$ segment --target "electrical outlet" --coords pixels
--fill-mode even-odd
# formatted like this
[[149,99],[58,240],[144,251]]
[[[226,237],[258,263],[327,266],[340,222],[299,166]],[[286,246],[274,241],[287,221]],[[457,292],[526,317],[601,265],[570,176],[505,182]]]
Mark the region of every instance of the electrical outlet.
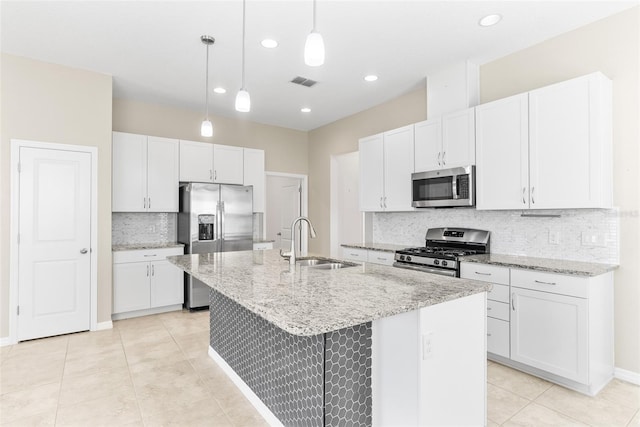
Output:
[[583,246],[598,246],[602,247],[606,246],[605,235],[601,233],[593,232],[583,232],[581,241]]
[[422,349],[423,361],[432,357],[433,345],[433,332],[426,332],[426,333],[422,335]]
[[558,231],[551,231],[550,229],[549,234],[549,244],[558,245],[560,244],[560,232]]
[[154,225],[153,224],[150,228],[150,232],[152,233],[156,233],[156,226]]

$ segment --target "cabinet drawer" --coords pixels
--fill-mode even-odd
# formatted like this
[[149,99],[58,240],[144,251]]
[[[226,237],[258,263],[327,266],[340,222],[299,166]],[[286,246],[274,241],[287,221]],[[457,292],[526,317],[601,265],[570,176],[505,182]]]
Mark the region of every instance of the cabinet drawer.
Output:
[[490,317],[506,321],[509,321],[509,303],[498,302],[489,300],[487,300],[487,316]]
[[461,278],[470,279],[499,284],[509,285],[509,268],[476,263],[462,262],[461,265]]
[[393,265],[395,253],[391,252],[387,252],[374,250],[368,250],[367,261],[373,263],[387,265]]
[[487,320],[487,351],[494,354],[508,358],[510,357],[510,329],[509,331],[510,324],[506,321],[488,317]]
[[511,269],[511,284],[515,287],[547,292],[584,298],[588,298],[588,278],[526,270]]
[[350,248],[345,247],[343,250],[343,258],[349,260],[364,262],[368,262],[368,252],[366,249]]
[[113,252],[113,264],[136,262],[152,261],[165,259],[167,256],[182,255],[184,254],[184,248],[180,247],[174,248],[165,248],[153,249],[135,250],[117,251]]
[[504,303],[509,303],[509,286],[507,285],[493,284],[491,291],[488,292],[487,297],[488,300],[496,301]]

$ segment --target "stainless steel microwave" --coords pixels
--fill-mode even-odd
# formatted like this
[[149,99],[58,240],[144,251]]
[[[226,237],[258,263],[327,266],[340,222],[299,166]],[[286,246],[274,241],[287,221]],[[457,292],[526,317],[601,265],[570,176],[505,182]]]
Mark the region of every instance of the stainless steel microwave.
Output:
[[475,166],[469,164],[469,166],[414,173],[412,175],[412,206],[420,208],[433,207],[471,207],[475,205]]

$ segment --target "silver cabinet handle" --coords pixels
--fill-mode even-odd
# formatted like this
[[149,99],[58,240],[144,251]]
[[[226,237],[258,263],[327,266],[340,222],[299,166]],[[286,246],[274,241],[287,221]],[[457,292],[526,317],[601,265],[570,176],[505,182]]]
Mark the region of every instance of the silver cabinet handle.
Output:
[[142,256],[146,257],[154,257],[158,255],[156,254],[146,254]]
[[491,276],[492,274],[493,273],[488,273],[480,272],[476,271],[475,273],[479,275]]
[[149,277],[149,265],[147,265],[146,270],[146,276]]
[[210,180],[213,180],[213,172],[210,168],[210,172],[209,170],[210,174]]
[[556,283],[554,282],[547,282],[536,280],[534,280],[534,282],[539,284],[554,285],[555,287]]
[[217,181],[217,170],[214,170],[214,181]]
[[387,208],[386,199],[388,198],[386,197],[387,196],[383,197],[383,200],[384,206],[382,207]]
[[526,187],[523,187],[522,194],[522,200],[523,204],[527,204],[526,203],[525,197]]
[[512,293],[511,300],[512,311],[515,311],[514,298],[515,300],[515,293]]
[[531,192],[531,200],[533,204],[535,204],[535,200],[534,195],[535,187],[532,187]]
[[155,267],[152,263],[151,268],[151,275],[154,276],[155,276]]
[[487,333],[487,337],[491,337],[492,335],[489,333]]
[[82,254],[84,254],[88,253],[88,249],[86,248],[84,248],[80,250],[81,255]]
[[383,201],[382,203],[383,197],[380,197],[380,201],[379,204],[382,209],[383,206]]
[[438,152],[437,161],[438,165],[441,165],[440,156],[441,158],[441,152]]
[[146,198],[147,197],[143,198],[143,208],[145,209],[147,208],[146,203]]
[[148,207],[150,210],[151,206],[151,199],[149,196],[148,201]]
[[442,155],[442,165],[446,165],[445,158],[446,152],[443,152]]
[[493,309],[491,307],[487,307],[487,310],[490,311]]

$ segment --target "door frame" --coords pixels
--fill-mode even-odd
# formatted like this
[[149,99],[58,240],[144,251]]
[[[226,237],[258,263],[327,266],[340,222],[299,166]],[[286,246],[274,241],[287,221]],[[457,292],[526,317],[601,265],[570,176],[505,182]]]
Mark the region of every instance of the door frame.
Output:
[[18,238],[19,230],[19,202],[20,174],[18,173],[20,148],[30,148],[81,152],[91,154],[91,194],[90,201],[91,219],[90,236],[91,240],[90,263],[90,331],[98,330],[97,313],[97,270],[98,250],[97,227],[98,188],[97,171],[98,149],[94,146],[85,146],[55,143],[15,139],[11,139],[10,183],[11,187],[10,196],[10,251],[9,278],[10,283],[9,290],[9,335],[7,344],[16,344],[18,333],[18,319],[17,312],[19,289],[19,260],[18,256],[19,252]]
[[[292,178],[301,180],[301,216],[308,217],[308,176],[303,174],[284,173],[280,172],[265,171],[265,211],[263,219],[263,229],[266,233],[266,219],[268,214],[266,208],[267,204],[266,199],[266,181],[268,176]],[[303,254],[306,255],[308,248],[308,231],[301,234],[301,242],[303,250]],[[302,225],[303,229],[307,229],[307,225],[303,221]]]

